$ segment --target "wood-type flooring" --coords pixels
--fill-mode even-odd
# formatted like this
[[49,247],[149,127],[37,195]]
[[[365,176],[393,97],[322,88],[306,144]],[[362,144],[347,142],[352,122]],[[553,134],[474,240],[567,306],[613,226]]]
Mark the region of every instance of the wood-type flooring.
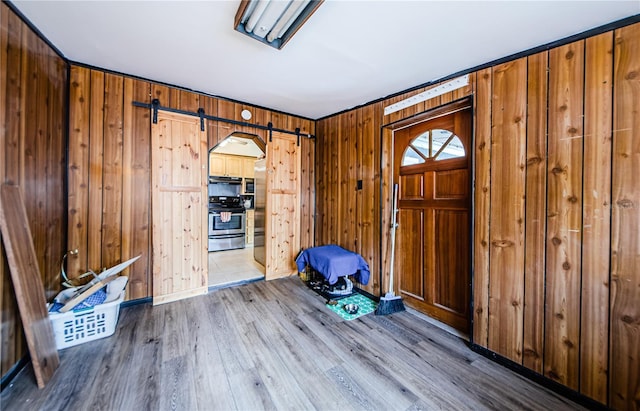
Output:
[[148,304],[122,308],[115,335],[111,337],[62,350],[60,367],[44,390],[37,389],[31,366],[27,366],[2,393],[0,408],[4,410],[278,410],[358,410],[483,409],[556,410],[581,409],[576,404],[471,351],[463,340],[449,334],[408,312],[384,316],[367,315],[352,321],[345,321],[324,306],[325,301],[294,276],[270,282],[263,281],[214,291],[206,295],[154,307]]

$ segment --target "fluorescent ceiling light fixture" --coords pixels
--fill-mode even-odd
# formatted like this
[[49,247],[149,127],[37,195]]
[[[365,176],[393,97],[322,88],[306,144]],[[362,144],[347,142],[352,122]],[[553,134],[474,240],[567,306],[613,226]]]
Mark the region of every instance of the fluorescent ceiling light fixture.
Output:
[[445,83],[408,98],[388,106],[384,107],[384,115],[388,115],[403,109],[427,100],[458,89],[463,87],[469,84],[469,74],[457,78]]
[[325,0],[242,0],[235,17],[234,26],[236,30],[277,49],[281,49]]

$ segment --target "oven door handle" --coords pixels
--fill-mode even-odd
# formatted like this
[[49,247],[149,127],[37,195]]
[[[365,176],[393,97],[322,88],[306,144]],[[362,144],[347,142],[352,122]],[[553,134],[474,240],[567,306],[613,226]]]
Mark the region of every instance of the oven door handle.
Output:
[[[246,213],[242,212],[232,212],[231,214],[232,218],[234,216],[242,216]],[[222,213],[215,211],[214,212],[210,212],[210,214],[214,217],[220,217]]]

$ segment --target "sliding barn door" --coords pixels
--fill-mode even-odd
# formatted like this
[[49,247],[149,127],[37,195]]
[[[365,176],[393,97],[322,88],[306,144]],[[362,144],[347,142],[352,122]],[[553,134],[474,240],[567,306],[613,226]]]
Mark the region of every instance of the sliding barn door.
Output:
[[200,129],[200,120],[194,117],[171,113],[159,112],[157,124],[152,124],[152,198],[153,288],[153,303],[158,304],[206,293],[208,281],[207,256],[208,237],[207,224],[207,134]]
[[267,143],[266,164],[266,188],[267,192],[265,237],[266,241],[266,271],[265,278],[268,280],[288,276],[298,272],[294,260],[300,250],[300,174],[301,164],[300,149],[296,135],[274,132],[271,141]]

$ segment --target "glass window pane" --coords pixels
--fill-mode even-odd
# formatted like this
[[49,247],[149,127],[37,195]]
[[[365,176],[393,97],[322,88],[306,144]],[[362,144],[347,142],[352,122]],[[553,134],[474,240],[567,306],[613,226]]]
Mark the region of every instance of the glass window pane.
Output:
[[434,129],[426,132],[413,139],[405,151],[402,160],[401,166],[405,166],[425,163],[426,159],[432,159],[429,161],[465,157],[466,153],[461,140],[450,131],[443,129]]
[[434,157],[442,147],[453,133],[447,130],[439,129],[433,129],[432,132],[432,142],[433,146],[432,148]]
[[407,147],[403,156],[401,166],[406,166],[416,164],[424,163],[424,159],[411,147]]
[[431,157],[429,150],[429,138],[430,132],[428,131],[421,135],[416,138],[411,142],[411,146],[417,151],[421,153],[425,158]]
[[436,160],[442,160],[447,159],[465,157],[465,152],[464,147],[461,141],[457,136],[453,136],[451,140],[436,157]]

